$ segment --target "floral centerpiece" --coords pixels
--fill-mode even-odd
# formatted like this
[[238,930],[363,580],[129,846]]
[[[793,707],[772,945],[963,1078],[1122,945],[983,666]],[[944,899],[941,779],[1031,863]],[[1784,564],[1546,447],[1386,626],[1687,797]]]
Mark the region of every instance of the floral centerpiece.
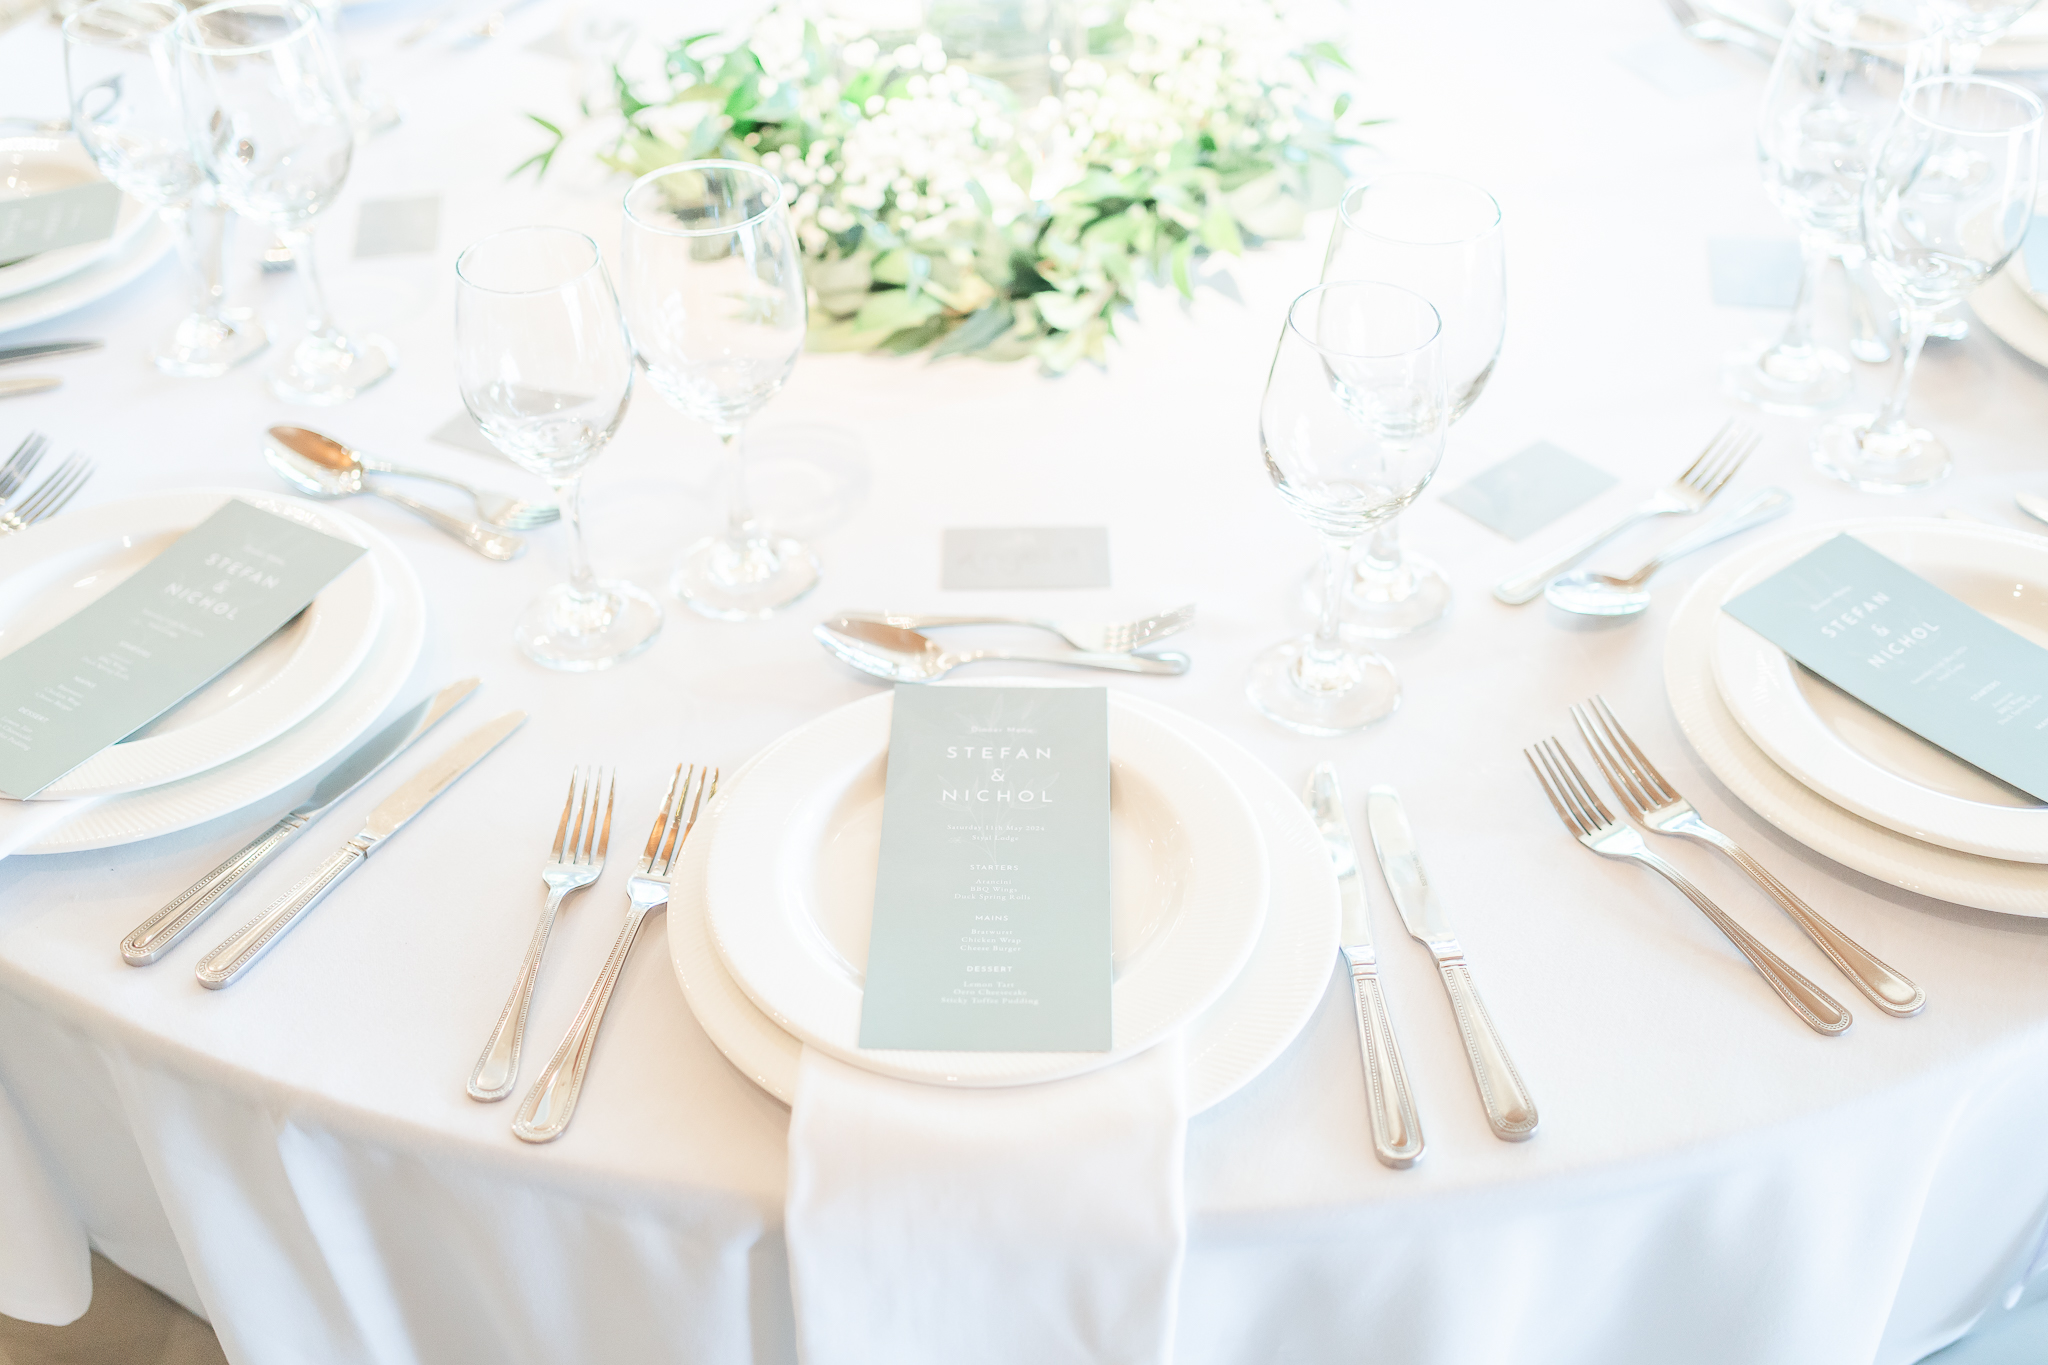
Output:
[[[1191,296],[1201,256],[1299,232],[1306,209],[1335,201],[1355,126],[1350,93],[1332,88],[1348,66],[1332,43],[1297,41],[1272,0],[1133,0],[1118,21],[1089,31],[1086,56],[1049,56],[1050,92],[1035,101],[956,58],[934,32],[877,33],[855,22],[784,0],[740,40],[704,34],[667,42],[638,39],[611,72],[616,107],[587,111],[614,124],[600,159],[633,175],[686,159],[718,156],[755,161],[784,181],[814,299],[814,348],[1035,358],[1055,373],[1085,359],[1099,361],[1140,280],[1167,282]],[[559,124],[532,116],[556,141],[527,162],[543,173],[566,137]]]

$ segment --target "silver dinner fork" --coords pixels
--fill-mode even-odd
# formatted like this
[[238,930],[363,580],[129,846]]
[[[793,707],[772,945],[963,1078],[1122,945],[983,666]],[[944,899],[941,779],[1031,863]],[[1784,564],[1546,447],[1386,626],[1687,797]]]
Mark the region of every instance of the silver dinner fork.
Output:
[[0,500],[10,497],[36,466],[48,447],[48,438],[38,432],[32,431],[0,467]]
[[1601,856],[1640,863],[1659,873],[1694,903],[1733,943],[1793,1011],[1818,1032],[1835,1036],[1850,1026],[1854,1019],[1846,1009],[1753,937],[1673,867],[1650,852],[1633,827],[1614,819],[1556,739],[1546,739],[1524,754],[1561,819],[1581,843]]
[[1504,579],[1492,589],[1498,600],[1515,606],[1526,603],[1541,595],[1546,586],[1608,540],[1642,520],[1657,516],[1694,514],[1704,509],[1722,490],[1761,441],[1761,435],[1731,419],[1679,477],[1655,493],[1615,523],[1577,542],[1545,562]]
[[75,453],[17,502],[10,503],[5,497],[0,497],[0,535],[16,533],[61,511],[94,473],[94,465]]
[[911,630],[968,625],[1008,625],[1030,627],[1057,634],[1078,650],[1099,653],[1131,653],[1181,630],[1192,620],[1196,609],[1192,602],[1171,610],[1120,623],[1099,623],[994,615],[915,615],[879,612],[846,612],[845,616]]
[[[475,1100],[490,1102],[505,1098],[516,1083],[520,1054],[531,1002],[548,939],[559,907],[568,894],[597,882],[603,870],[608,846],[616,773],[608,783],[601,768],[593,772],[574,770],[550,855],[541,874],[549,892],[519,976],[491,1036],[468,1081],[467,1092]],[[604,796],[600,819],[599,796]]]
[[678,766],[635,873],[628,881],[629,913],[607,960],[566,1036],[523,1100],[512,1129],[516,1137],[532,1143],[548,1142],[560,1136],[570,1124],[607,1006],[646,915],[668,904],[672,874],[704,800],[717,794],[718,770]]
[[1694,807],[1667,782],[1621,725],[1603,698],[1570,708],[1574,720],[1617,796],[1639,822],[1658,833],[1686,838],[1714,847],[1731,859],[1782,908],[1876,1006],[1897,1018],[1915,1015],[1925,1006],[1923,990],[1848,937],[1815,911],[1730,838],[1706,824]]

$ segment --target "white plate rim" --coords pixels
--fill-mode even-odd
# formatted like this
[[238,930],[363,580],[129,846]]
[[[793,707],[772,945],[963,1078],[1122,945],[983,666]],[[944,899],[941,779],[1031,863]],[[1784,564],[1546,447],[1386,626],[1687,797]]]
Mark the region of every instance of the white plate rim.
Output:
[[[1196,817],[1214,831],[1206,841],[1220,849],[1238,832],[1240,860],[1199,860],[1189,896],[1166,941],[1158,942],[1113,987],[1116,1040],[1107,1053],[940,1052],[859,1048],[853,1041],[858,1027],[860,990],[778,945],[776,917],[745,913],[759,897],[735,894],[727,901],[735,908],[720,916],[716,889],[721,877],[737,887],[758,860],[741,845],[748,835],[722,819],[707,851],[706,895],[712,938],[728,971],[758,1007],[788,1031],[849,1064],[902,1079],[961,1086],[1024,1084],[1076,1075],[1121,1061],[1167,1037],[1219,998],[1254,950],[1267,906],[1266,854],[1254,814],[1218,765],[1171,727],[1136,711],[1120,693],[1110,692],[1113,737],[1120,722],[1136,722],[1138,744],[1169,742],[1213,780],[1197,801]],[[763,764],[786,755],[799,744],[875,751],[886,750],[892,692],[883,692],[825,713],[785,737],[761,756]],[[758,789],[735,786],[720,796],[719,812],[729,818],[734,806],[762,803],[758,820],[767,827],[780,807]],[[762,979],[778,972],[791,972],[786,978]]]
[[2024,357],[2040,365],[2048,366],[2048,307],[2020,283],[2024,276],[2018,266],[2020,259],[2017,253],[2007,267],[1971,294],[1969,300],[1972,312],[1991,332]]
[[[144,229],[154,210],[122,191],[115,229],[107,238],[34,254],[0,268],[0,301],[72,276],[117,252]],[[71,160],[104,184],[107,180],[84,147],[73,138],[33,133],[0,136],[0,155],[24,145]]]
[[174,244],[172,230],[159,218],[152,218],[148,231],[140,233],[123,248],[66,277],[0,301],[0,334],[48,321],[96,302],[126,287],[155,266]]

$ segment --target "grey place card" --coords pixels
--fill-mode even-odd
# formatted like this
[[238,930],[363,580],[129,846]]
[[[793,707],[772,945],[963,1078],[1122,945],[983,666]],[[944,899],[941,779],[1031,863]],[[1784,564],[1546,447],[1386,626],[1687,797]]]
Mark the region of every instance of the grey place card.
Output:
[[1553,522],[1613,486],[1618,480],[1612,475],[1547,442],[1538,442],[1505,459],[1446,495],[1444,501],[1511,540],[1519,540]]
[[1715,306],[1789,310],[1796,300],[1803,262],[1798,243],[1789,239],[1767,238],[1713,238],[1708,243],[1711,298]]
[[1029,589],[1079,589],[1108,587],[1111,583],[1108,531],[1098,527],[1066,528],[994,528],[950,529],[943,532],[940,588],[944,590]]
[[366,200],[360,206],[355,248],[355,258],[431,253],[437,248],[441,197],[433,196]]
[[1613,54],[1617,62],[1672,98],[1684,99],[1732,88],[1740,83],[1727,67],[1680,35],[1672,33],[1638,42]]
[[502,452],[483,435],[474,418],[465,410],[450,418],[429,434],[429,439],[458,448],[483,454],[502,456]]
[[139,729],[249,653],[309,603],[317,593],[365,552],[362,548],[242,502],[232,500],[109,592],[56,626],[0,658],[0,795],[26,799],[97,753]]
[[11,262],[47,251],[104,240],[113,235],[119,215],[122,194],[115,185],[99,181],[0,202],[0,263]]
[[979,1051],[1107,1051],[1111,1045],[1112,938],[1107,693],[1103,688],[936,687],[908,684],[895,689],[878,871],[859,1039],[862,1048]]
[[2043,801],[2048,801],[2048,652],[1845,533],[1836,537],[1724,605],[1723,609],[1788,653],[1792,658],[1887,717],[1952,754]]

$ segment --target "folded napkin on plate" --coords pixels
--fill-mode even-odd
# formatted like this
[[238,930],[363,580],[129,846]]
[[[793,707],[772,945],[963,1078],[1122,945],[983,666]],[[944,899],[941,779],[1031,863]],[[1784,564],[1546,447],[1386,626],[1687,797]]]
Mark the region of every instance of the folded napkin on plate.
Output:
[[1172,1039],[1128,1061],[1069,1080],[1003,1089],[944,1088],[880,1077],[805,1048],[793,1102],[785,1227],[803,1365],[1042,1365],[1056,1361],[1162,1365],[1170,1360],[1186,1231],[1183,1168],[1187,1105],[1181,1045]]
[[10,855],[48,835],[97,804],[100,798],[85,798],[43,801],[22,801],[0,798],[0,859]]

